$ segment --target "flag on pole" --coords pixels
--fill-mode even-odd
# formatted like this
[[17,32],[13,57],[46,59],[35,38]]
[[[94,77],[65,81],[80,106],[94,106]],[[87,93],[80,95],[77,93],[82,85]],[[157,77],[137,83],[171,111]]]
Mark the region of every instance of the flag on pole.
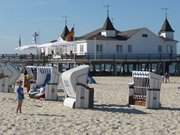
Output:
[[71,31],[67,34],[66,39],[66,41],[73,41],[74,39],[74,27],[72,27]]

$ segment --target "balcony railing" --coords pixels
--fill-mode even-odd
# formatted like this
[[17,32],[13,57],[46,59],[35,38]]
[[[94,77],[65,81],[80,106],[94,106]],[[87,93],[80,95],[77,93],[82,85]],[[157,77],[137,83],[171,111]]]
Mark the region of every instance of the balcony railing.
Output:
[[179,56],[175,54],[86,54],[85,53],[84,58],[89,59],[175,59]]
[[[83,55],[79,55],[73,54],[69,55],[65,54],[66,55],[60,55],[60,57],[54,59],[85,59],[92,60],[101,59],[105,59],[109,60],[116,59],[116,60],[118,59],[122,60],[133,59],[140,60],[147,59],[151,60],[151,59],[155,60],[154,59],[160,60],[158,59],[179,59],[180,61],[180,55],[174,54],[117,54],[119,55],[113,54],[88,54],[90,53]],[[38,55],[28,54],[30,55],[24,54],[22,55],[18,54],[0,54],[0,59],[7,60],[19,60],[23,59],[32,60],[42,60],[44,59],[49,60],[53,59],[53,57],[52,55],[46,56],[42,55]]]

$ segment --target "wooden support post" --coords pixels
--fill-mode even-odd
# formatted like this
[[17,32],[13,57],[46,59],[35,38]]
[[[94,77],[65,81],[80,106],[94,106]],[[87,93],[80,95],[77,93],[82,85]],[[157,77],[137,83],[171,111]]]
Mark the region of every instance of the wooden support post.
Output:
[[109,69],[110,67],[109,71],[112,76],[113,72],[112,74],[113,66],[111,63],[110,65]]
[[167,62],[165,62],[165,74],[166,72],[169,73],[169,65],[171,65]]
[[142,71],[142,63],[140,63],[140,71]]
[[152,72],[152,63],[150,63],[150,72]]
[[61,63],[59,63],[58,66],[58,71],[61,72],[63,71],[63,67]]
[[93,73],[94,75],[96,71],[95,67],[95,64],[92,64],[93,68]]
[[115,62],[113,65],[113,75],[117,76],[117,68],[116,70],[117,66]]
[[150,71],[150,66],[148,62],[147,65],[147,71]]
[[123,76],[125,73],[125,64],[123,62],[122,66],[123,68]]
[[144,71],[147,71],[148,69],[148,64],[146,62],[144,65]]
[[133,64],[133,70],[136,70],[136,64]]
[[130,71],[129,68],[129,64],[127,62],[127,73],[128,75]]
[[164,62],[161,63],[162,70],[162,74],[165,74],[166,70],[166,63]]
[[105,73],[106,69],[106,64],[104,64],[104,68],[103,70]]
[[159,73],[159,63],[156,63],[156,73]]
[[120,71],[119,72],[121,76],[122,74],[122,63],[118,65],[120,66]]
[[71,67],[70,63],[68,63],[68,69],[72,68]]
[[140,69],[140,64],[138,62],[138,72]]
[[99,64],[99,72],[102,73],[102,64]]

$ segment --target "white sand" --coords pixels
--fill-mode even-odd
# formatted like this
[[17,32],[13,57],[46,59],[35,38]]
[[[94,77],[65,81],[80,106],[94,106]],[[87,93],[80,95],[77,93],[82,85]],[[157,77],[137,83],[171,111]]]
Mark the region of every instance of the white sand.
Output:
[[162,108],[157,110],[144,109],[143,107],[139,107],[137,106],[128,108],[126,105],[128,98],[128,86],[127,84],[130,78],[122,77],[97,77],[96,80],[98,84],[96,85],[92,85],[95,89],[95,109],[91,110],[77,109],[71,109],[63,106],[62,102],[42,101],[30,99],[26,96],[23,106],[23,113],[17,115],[15,112],[16,102],[14,93],[0,93],[0,135],[12,135],[14,134],[21,135],[62,135],[121,135],[180,135],[180,89],[178,92],[177,88],[180,84],[180,78],[171,78],[171,83],[165,84],[162,85],[161,94],[161,98]]

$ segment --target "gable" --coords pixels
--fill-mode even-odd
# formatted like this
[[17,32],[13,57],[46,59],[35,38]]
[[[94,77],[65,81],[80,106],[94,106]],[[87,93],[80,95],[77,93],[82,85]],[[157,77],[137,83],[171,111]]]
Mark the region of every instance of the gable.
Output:
[[162,41],[160,37],[153,32],[147,28],[143,28],[141,29],[132,35],[128,40],[129,41],[139,41],[143,40],[148,39],[149,42],[149,40],[156,41],[159,43]]

